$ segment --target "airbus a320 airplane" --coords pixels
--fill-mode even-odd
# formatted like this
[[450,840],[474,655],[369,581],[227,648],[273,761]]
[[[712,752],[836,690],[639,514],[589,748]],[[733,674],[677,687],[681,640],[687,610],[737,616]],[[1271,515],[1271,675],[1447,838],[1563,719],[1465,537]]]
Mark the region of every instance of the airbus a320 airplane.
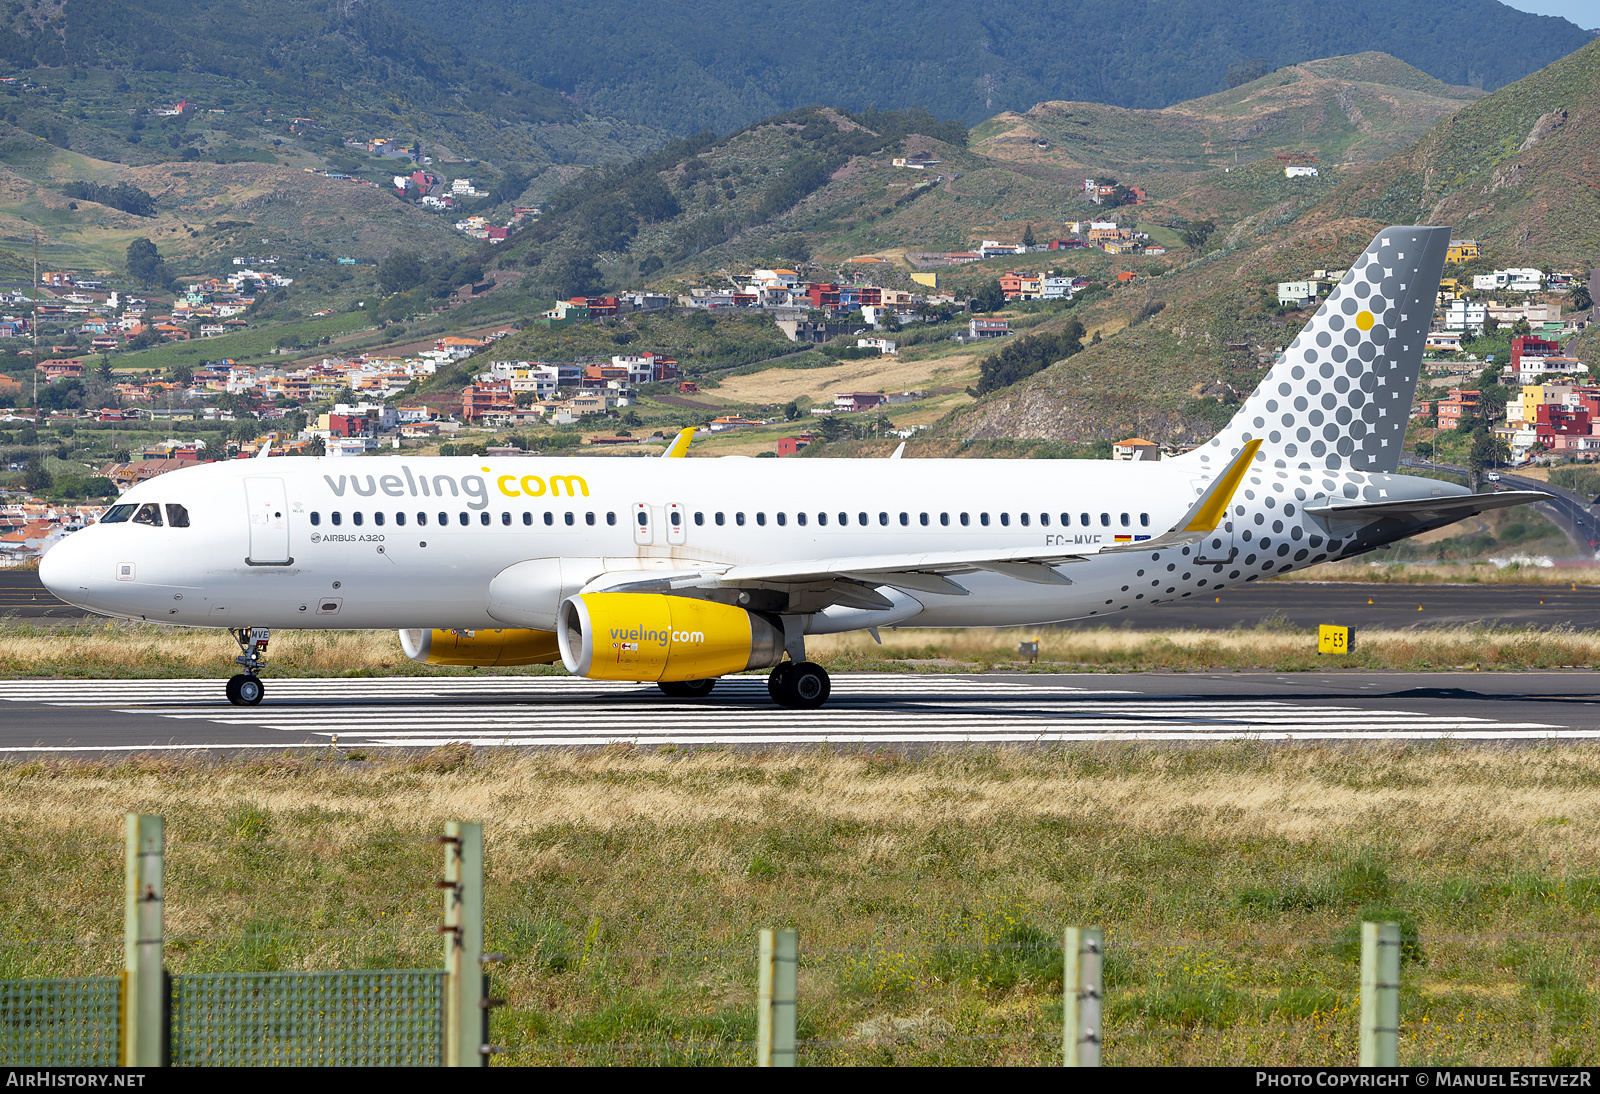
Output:
[[396,628],[407,655],[428,664],[504,666],[562,662],[569,672],[592,679],[654,682],[670,697],[706,696],[721,675],[771,667],[768,690],[778,704],[809,709],[828,700],[829,675],[805,657],[806,636],[889,626],[994,627],[1117,615],[1369,550],[1486,510],[1542,499],[1536,492],[1473,493],[1444,481],[1395,475],[1451,229],[1394,226],[1379,233],[1225,429],[1205,446],[1168,462],[853,460],[445,458],[274,458],[206,464],[133,486],[99,523],[64,540],[41,560],[41,580],[62,600],[110,617],[232,630],[243,651],[226,693],[234,704],[257,704],[270,629]]

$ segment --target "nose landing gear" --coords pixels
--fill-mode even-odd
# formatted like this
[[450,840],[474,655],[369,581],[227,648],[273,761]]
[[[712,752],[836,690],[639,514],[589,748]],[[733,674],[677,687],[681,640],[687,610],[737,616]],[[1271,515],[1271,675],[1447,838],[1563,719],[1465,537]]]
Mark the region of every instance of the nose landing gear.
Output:
[[265,664],[265,654],[270,638],[270,630],[266,628],[241,628],[232,632],[241,650],[241,656],[235,659],[235,663],[243,667],[245,671],[230,678],[226,686],[226,696],[232,705],[259,705],[264,695],[264,686],[258,675]]

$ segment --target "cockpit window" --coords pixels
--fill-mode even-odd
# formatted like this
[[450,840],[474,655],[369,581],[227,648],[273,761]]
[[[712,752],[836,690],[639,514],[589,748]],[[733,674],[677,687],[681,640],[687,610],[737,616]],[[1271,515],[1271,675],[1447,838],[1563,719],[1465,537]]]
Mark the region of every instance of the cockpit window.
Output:
[[100,523],[118,523],[128,521],[137,508],[137,504],[122,503],[111,506],[101,519]]
[[132,519],[133,523],[157,527],[164,526],[159,504],[148,503],[141,506]]
[[190,526],[189,513],[184,505],[173,503],[167,503],[165,507],[169,527],[177,528],[186,528]]

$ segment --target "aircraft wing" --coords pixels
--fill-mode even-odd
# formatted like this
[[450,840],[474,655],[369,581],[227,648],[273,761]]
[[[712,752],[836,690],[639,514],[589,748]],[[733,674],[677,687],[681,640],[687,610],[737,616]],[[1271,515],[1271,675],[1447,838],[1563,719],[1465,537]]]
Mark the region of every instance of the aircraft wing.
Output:
[[1305,513],[1327,520],[1367,523],[1387,517],[1420,522],[1439,520],[1456,521],[1489,510],[1550,500],[1552,495],[1536,491],[1501,491],[1462,495],[1448,495],[1423,499],[1401,499],[1377,502],[1349,502],[1305,507]]
[[1261,443],[1258,438],[1247,443],[1174,526],[1162,535],[1124,543],[1067,545],[1068,535],[1060,535],[1061,546],[1035,546],[875,554],[740,565],[714,569],[661,571],[645,574],[612,572],[593,582],[584,591],[614,591],[680,593],[764,589],[803,593],[808,600],[872,608],[889,606],[890,601],[873,591],[873,586],[887,585],[913,592],[968,596],[968,590],[950,577],[985,571],[1036,584],[1069,585],[1073,582],[1055,568],[1103,553],[1166,548],[1196,542],[1217,528]]

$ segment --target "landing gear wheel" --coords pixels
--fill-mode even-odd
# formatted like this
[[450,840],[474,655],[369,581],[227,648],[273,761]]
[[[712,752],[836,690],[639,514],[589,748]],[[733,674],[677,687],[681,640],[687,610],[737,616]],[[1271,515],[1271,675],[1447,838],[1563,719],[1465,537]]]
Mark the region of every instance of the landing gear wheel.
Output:
[[247,674],[238,674],[229,679],[226,686],[226,695],[231,705],[259,705],[264,695],[264,687],[260,678]]
[[790,663],[774,688],[773,677],[769,677],[769,690],[775,690],[774,698],[782,706],[798,709],[817,709],[827,701],[831,692],[831,683],[827,672],[820,666],[811,662],[801,662],[797,664]]
[[773,701],[786,706],[783,698],[784,690],[784,683],[789,669],[793,667],[793,662],[783,662],[772,669],[767,682],[769,694]]
[[703,698],[711,693],[717,682],[717,678],[683,681],[661,681],[657,683],[658,688],[667,696],[677,698]]

